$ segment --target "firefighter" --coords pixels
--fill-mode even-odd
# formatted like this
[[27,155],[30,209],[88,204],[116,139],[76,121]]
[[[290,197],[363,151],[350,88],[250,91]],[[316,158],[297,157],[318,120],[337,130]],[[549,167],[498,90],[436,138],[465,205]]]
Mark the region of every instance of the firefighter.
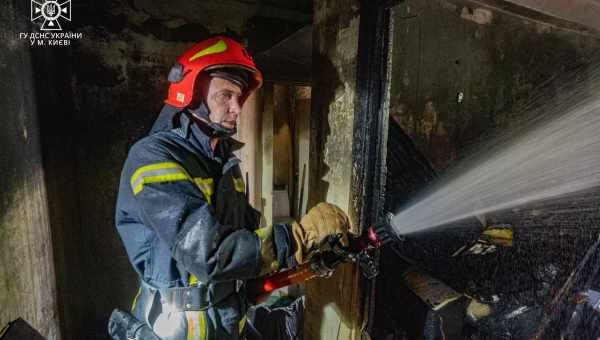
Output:
[[[322,202],[310,210],[299,223],[259,227],[260,214],[249,205],[244,191],[245,187],[239,166],[240,160],[232,154],[243,145],[231,137],[236,131],[236,121],[248,96],[262,85],[262,76],[249,55],[239,43],[226,37],[218,36],[196,44],[180,56],[168,75],[169,87],[168,98],[148,136],[135,143],[130,150],[122,171],[116,210],[116,226],[132,265],[140,278],[140,288],[133,302],[131,314],[151,329],[163,340],[212,339],[242,339],[247,304],[243,281],[303,262],[325,236],[335,233],[346,233],[349,226],[348,218],[338,207]],[[135,330],[128,330],[127,336],[132,337]]]

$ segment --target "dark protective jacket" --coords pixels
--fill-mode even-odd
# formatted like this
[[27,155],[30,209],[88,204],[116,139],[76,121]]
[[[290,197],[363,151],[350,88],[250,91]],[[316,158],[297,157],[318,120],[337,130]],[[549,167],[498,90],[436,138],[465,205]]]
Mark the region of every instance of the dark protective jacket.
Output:
[[[211,149],[207,133],[185,112],[166,104],[150,134],[136,143],[130,150],[122,172],[116,211],[116,225],[131,263],[141,279],[141,289],[133,307],[134,315],[157,329],[159,323],[163,322],[167,311],[178,311],[180,320],[168,320],[165,324],[181,323],[179,335],[171,337],[156,333],[164,339],[189,339],[191,331],[197,333],[190,338],[237,339],[239,323],[245,313],[246,304],[243,289],[243,280],[257,276],[261,267],[261,246],[272,246],[279,262],[284,267],[291,255],[291,239],[286,228],[275,228],[275,242],[262,242],[256,230],[259,225],[260,214],[248,204],[244,191],[244,185],[239,165],[240,160],[231,153],[242,144],[231,139],[220,141],[215,151]],[[197,299],[185,300],[192,295]],[[192,285],[194,290],[185,290]]]

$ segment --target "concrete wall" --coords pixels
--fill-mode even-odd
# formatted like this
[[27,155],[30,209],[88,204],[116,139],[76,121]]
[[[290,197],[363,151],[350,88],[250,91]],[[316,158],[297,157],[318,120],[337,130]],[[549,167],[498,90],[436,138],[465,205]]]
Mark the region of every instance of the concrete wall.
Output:
[[[358,1],[329,0],[331,1],[314,1],[315,16],[313,26],[313,75],[311,133],[311,147],[309,207],[313,206],[320,201],[327,201],[339,205],[345,212],[349,210],[351,189],[354,100],[357,47],[358,43],[359,10]],[[360,335],[360,314],[362,310],[358,300],[358,271],[352,266],[344,266],[337,271],[333,278],[326,280],[313,280],[306,285],[307,299],[305,330],[305,337],[309,339],[357,339]]]
[[2,107],[2,123],[0,127],[0,304],[0,327],[21,316],[48,339],[60,339],[52,248],[46,187],[44,182],[38,113],[32,56],[27,43],[16,39],[19,32],[27,31],[22,18],[28,18],[28,6],[23,1],[4,1],[0,7],[0,78],[0,107]]

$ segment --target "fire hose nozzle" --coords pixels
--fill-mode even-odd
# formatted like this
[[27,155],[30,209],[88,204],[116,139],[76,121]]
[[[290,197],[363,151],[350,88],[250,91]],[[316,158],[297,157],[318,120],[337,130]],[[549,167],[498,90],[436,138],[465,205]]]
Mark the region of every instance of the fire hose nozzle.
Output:
[[330,277],[339,264],[350,262],[358,264],[362,270],[363,275],[369,280],[379,275],[379,267],[378,262],[374,256],[374,250],[395,241],[403,241],[396,235],[389,222],[370,227],[358,236],[349,235],[349,246],[344,246],[341,241],[343,234],[336,234],[328,236],[320,243],[317,251],[309,258],[309,262],[300,265],[300,266],[267,276],[251,280],[247,284],[249,298],[254,299],[275,289],[306,281],[318,277]]
[[380,223],[370,227],[360,236],[350,239],[350,247],[356,252],[371,249],[376,249],[393,242],[401,242],[404,240],[397,236],[390,224],[386,223]]

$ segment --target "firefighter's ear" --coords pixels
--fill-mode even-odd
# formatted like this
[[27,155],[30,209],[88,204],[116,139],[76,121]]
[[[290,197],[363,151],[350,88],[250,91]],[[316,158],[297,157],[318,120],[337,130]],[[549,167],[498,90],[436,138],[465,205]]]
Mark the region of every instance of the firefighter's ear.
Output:
[[205,72],[203,72],[195,79],[194,92],[192,100],[189,105],[190,108],[194,109],[198,108],[201,104],[206,102],[206,98],[208,93],[211,77]]

